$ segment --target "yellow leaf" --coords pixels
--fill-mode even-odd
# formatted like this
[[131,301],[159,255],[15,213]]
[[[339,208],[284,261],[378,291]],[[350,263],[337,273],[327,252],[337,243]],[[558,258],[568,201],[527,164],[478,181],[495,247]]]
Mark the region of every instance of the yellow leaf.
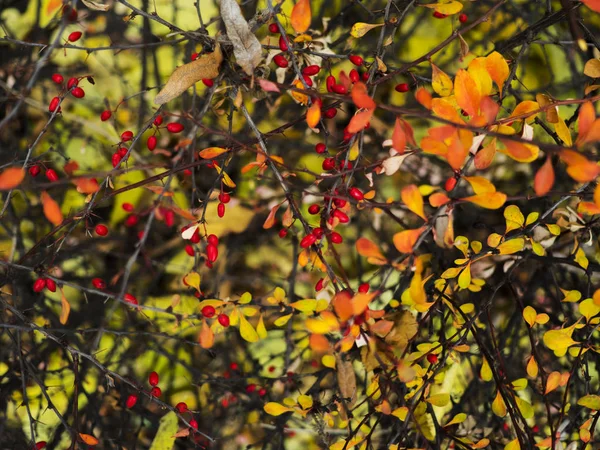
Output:
[[402,189],[401,194],[401,199],[406,205],[409,210],[425,220],[426,218],[424,211],[423,198],[419,191],[418,187],[414,183]]
[[256,331],[248,321],[243,314],[239,314],[240,327],[239,329],[241,337],[245,340],[249,342],[256,342],[260,339]]
[[263,339],[267,338],[267,331],[264,323],[263,314],[261,314],[256,329],[258,335],[260,339]]
[[493,377],[493,375],[487,359],[483,358],[482,366],[480,370],[480,376],[483,381],[491,381]]
[[313,400],[311,396],[305,395],[300,395],[298,398],[298,403],[301,407],[302,409],[306,410],[312,408],[313,404]]
[[62,288],[61,289],[61,305],[60,322],[63,326],[67,323],[71,308]]
[[290,21],[292,26],[297,34],[301,34],[308,30],[310,26],[311,20],[311,15],[310,0],[299,0],[294,6],[291,13]]
[[600,312],[600,305],[595,304],[593,298],[589,298],[579,303],[579,313],[586,318],[587,321],[589,322],[591,318],[599,314]]
[[539,112],[533,112],[539,110],[539,104],[534,101],[527,100],[523,101],[517,105],[510,116],[510,118],[517,117],[522,120],[522,119],[526,119],[527,123],[532,122],[535,118]]
[[577,403],[579,405],[596,411],[600,410],[600,396],[591,394],[580,398]]
[[275,402],[269,402],[263,406],[264,410],[267,414],[274,416],[278,416],[287,412],[292,411],[292,408],[290,408]]
[[63,221],[63,216],[60,210],[60,208],[56,201],[51,198],[50,195],[43,191],[40,196],[41,201],[43,206],[43,211],[45,216],[52,224],[56,226],[60,225]]
[[476,195],[483,194],[487,193],[496,192],[496,189],[493,183],[485,178],[477,176],[472,177],[463,177],[471,186]]
[[582,268],[587,269],[589,262],[582,248],[579,246],[576,251],[574,259]]
[[442,407],[447,405],[450,401],[450,395],[447,393],[443,393],[439,394],[433,395],[426,399],[427,402],[435,406]]
[[223,183],[227,186],[231,188],[235,188],[237,186],[226,172],[224,172],[222,168],[216,164],[213,163],[214,166],[218,174],[222,175],[223,179]]
[[532,378],[536,378],[538,374],[538,365],[534,357],[532,355],[529,359],[526,370],[528,375]]
[[499,91],[502,91],[504,82],[505,82],[509,75],[509,68],[507,63],[503,56],[495,51],[486,57],[486,67],[489,74],[492,79],[498,87]]
[[594,58],[587,61],[584,67],[584,69],[583,73],[589,77],[594,78],[600,78],[600,60]]
[[467,419],[467,415],[464,413],[460,413],[456,415],[448,422],[443,426],[446,427],[453,425],[459,424],[463,422]]
[[305,300],[300,300],[292,303],[289,305],[293,308],[298,310],[299,311],[307,313],[313,312],[316,310],[317,306],[317,300],[315,299],[303,299]]
[[427,4],[421,5],[426,7],[435,9],[435,11],[441,14],[450,15],[455,14],[461,11],[463,7],[463,4],[457,1],[453,0],[445,1],[432,4]]
[[308,109],[306,116],[306,120],[307,124],[310,128],[314,128],[318,125],[321,118],[321,110],[320,105],[315,101]]
[[312,333],[319,334],[326,334],[330,332],[335,331],[339,329],[339,324],[336,318],[333,314],[328,311],[323,311],[318,318],[310,318],[305,321],[305,325],[308,331]]
[[369,31],[375,28],[383,26],[385,24],[371,24],[360,22],[356,22],[352,27],[350,32],[351,36],[356,37],[354,38],[359,38],[363,36]]
[[504,242],[497,247],[497,249],[501,255],[508,255],[513,254],[520,251],[524,249],[525,243],[525,238],[516,238]]
[[[481,100],[481,94],[477,85],[470,74],[465,69],[459,69],[455,77],[454,84],[454,95],[458,104],[468,115],[472,117],[476,116],[479,111]],[[462,9],[462,4],[460,4],[460,5]]]
[[507,444],[504,448],[504,450],[519,450],[521,449],[520,444],[518,438],[517,438]]
[[461,200],[467,201],[487,209],[498,209],[502,207],[506,201],[507,196],[504,193],[498,192],[485,193],[485,194],[470,196],[471,197],[462,198]]
[[535,326],[535,320],[537,316],[537,312],[534,308],[530,306],[526,306],[523,311],[523,316],[525,320],[529,325],[531,327]]
[[498,390],[495,398],[492,403],[492,410],[495,415],[499,417],[503,417],[506,416],[507,411],[506,406],[502,397],[499,391]]
[[391,412],[391,416],[392,415],[403,421],[405,420],[408,414],[409,410],[407,407],[403,406],[396,409]]
[[435,92],[441,96],[444,97],[451,95],[453,87],[452,79],[444,72],[431,62],[432,70],[432,86]]
[[356,242],[356,247],[358,254],[362,256],[367,258],[369,263],[374,264],[377,262],[384,262],[385,264],[386,259],[380,250],[378,245],[366,238],[360,237]]
[[458,284],[461,289],[465,289],[468,288],[471,283],[471,279],[470,262],[462,271],[458,277]]
[[539,154],[539,147],[535,145],[527,143],[523,143],[509,140],[505,139],[501,139],[501,142],[506,146],[506,150],[502,151],[513,159],[519,162],[531,162],[537,159]]
[[324,355],[321,360],[323,366],[330,368],[335,368],[335,357],[332,355]]
[[6,169],[0,173],[0,190],[7,190],[12,189],[18,186],[23,180],[25,176],[25,170],[22,168],[11,167]]
[[554,351],[557,356],[561,356],[565,354],[568,348],[573,345],[578,343],[571,338],[572,334],[575,328],[575,324],[571,326],[566,328],[555,330],[550,330],[545,333],[543,337],[544,344],[550,349]]
[[530,403],[524,400],[517,396],[515,396],[515,401],[518,408],[525,419],[529,419],[533,417],[534,413],[533,407],[532,407]]
[[274,325],[278,327],[284,326],[289,321],[293,314],[287,314],[289,315],[285,315],[279,318],[274,321]]
[[523,215],[518,206],[514,205],[509,205],[511,206],[506,207],[504,211],[504,216],[506,220],[506,233],[519,228],[523,227],[525,220]]
[[561,379],[561,375],[559,371],[554,371],[549,374],[546,384],[545,393],[546,394],[556,389],[559,385]]
[[554,125],[555,132],[564,143],[568,146],[572,146],[573,143],[570,131],[566,124],[564,120],[559,115],[558,120]]
[[183,281],[185,285],[192,287],[198,291],[200,292],[201,277],[200,276],[197,272],[190,272],[184,276]]

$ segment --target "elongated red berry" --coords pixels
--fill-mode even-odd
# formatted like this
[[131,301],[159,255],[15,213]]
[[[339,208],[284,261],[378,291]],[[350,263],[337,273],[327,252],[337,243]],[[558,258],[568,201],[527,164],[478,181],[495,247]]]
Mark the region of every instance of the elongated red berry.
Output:
[[129,409],[133,408],[136,404],[138,400],[138,396],[134,394],[130,394],[132,395],[129,395],[126,401],[126,407]]
[[359,73],[356,69],[352,69],[349,74],[349,77],[352,83],[356,83],[356,82],[360,81],[360,75]]
[[180,414],[182,414],[188,411],[188,407],[186,403],[184,402],[179,402],[175,407]]
[[128,216],[125,221],[125,225],[128,227],[132,227],[136,225],[139,221],[139,216],[135,214],[132,214]]
[[49,278],[47,278],[46,281],[46,287],[49,291],[54,292],[56,292],[56,285],[55,281]]
[[112,112],[108,110],[105,110],[101,113],[100,117],[103,122],[108,120],[111,118],[112,114]]
[[157,137],[154,135],[153,135],[149,137],[147,141],[147,148],[151,151],[152,151],[156,148],[157,144]]
[[153,124],[156,126],[160,126],[163,122],[163,117],[160,115],[158,115],[154,120]]
[[326,145],[323,143],[318,143],[315,145],[315,149],[316,153],[321,154],[325,153],[327,149]]
[[369,283],[363,283],[359,285],[358,290],[359,293],[368,293],[370,289],[370,287]]
[[338,209],[337,209],[333,211],[333,216],[338,219],[340,223],[348,223],[349,221],[349,217],[342,211]]
[[59,178],[55,170],[53,169],[47,169],[45,173],[45,175],[50,182],[55,182],[59,180]]
[[129,293],[124,294],[124,298],[125,302],[135,305],[138,305],[138,301],[136,297]]
[[335,198],[333,201],[334,205],[339,208],[342,208],[346,205],[347,201],[341,198]]
[[350,55],[348,58],[354,65],[359,66],[363,65],[364,61],[362,57],[358,55]]
[[280,238],[284,238],[286,237],[288,233],[287,229],[284,228],[279,230],[278,235]]
[[74,87],[78,85],[79,80],[77,78],[73,77],[69,79],[67,83],[67,89],[70,90]]
[[118,153],[119,152],[117,152],[113,154],[111,158],[112,166],[116,168],[120,163],[122,158],[121,157]]
[[47,444],[47,442],[45,441],[38,441],[37,443],[36,441],[35,448],[37,450],[41,450],[45,448]]
[[214,80],[212,79],[202,79],[203,84],[208,87],[212,87],[214,84]]
[[218,197],[218,198],[220,202],[225,204],[229,203],[231,199],[230,194],[225,192],[221,192]]
[[92,281],[92,285],[97,289],[101,290],[106,288],[106,282],[100,278],[93,278]]
[[152,371],[149,375],[148,377],[148,381],[151,386],[154,386],[158,385],[159,381],[159,376],[157,372],[156,371]]
[[48,108],[50,112],[55,112],[59,107],[60,102],[60,98],[58,97],[54,97],[50,102]]
[[360,201],[364,199],[364,195],[362,192],[362,191],[355,187],[351,187],[349,191],[350,196],[354,198],[356,201]]
[[166,226],[171,227],[174,225],[175,218],[175,214],[173,210],[167,210],[164,215],[165,224]]
[[217,213],[219,218],[220,218],[224,217],[225,213],[225,204],[223,203],[219,203],[217,209]]
[[323,289],[324,279],[322,278],[320,278],[316,284],[315,287],[315,291],[318,292],[322,290]]
[[64,78],[60,73],[56,73],[52,75],[52,81],[57,84],[62,84],[64,80]]
[[134,210],[134,206],[130,203],[126,202],[121,205],[121,206],[124,211],[131,212]]
[[155,397],[156,398],[160,398],[162,394],[162,390],[158,386],[154,386],[151,390],[150,392],[151,396]]
[[436,11],[433,13],[433,17],[440,19],[443,19],[447,17],[447,15],[437,11]]
[[193,246],[188,244],[189,245],[186,245],[184,249],[185,251],[188,255],[193,257],[195,255],[195,251]]
[[203,307],[201,311],[202,315],[207,318],[213,318],[216,312],[214,307],[210,305],[207,305]]
[[37,164],[32,166],[28,168],[29,173],[32,177],[36,177],[41,171],[40,167]]
[[316,242],[317,238],[314,234],[308,234],[301,240],[300,245],[303,248],[308,248]]
[[317,204],[313,204],[309,206],[308,211],[311,215],[315,215],[319,213],[320,211],[320,206]]
[[438,356],[432,353],[428,353],[430,354],[427,354],[427,359],[430,364],[435,364],[438,360]]
[[404,93],[409,91],[409,85],[406,83],[400,83],[395,86],[395,90],[400,93]]
[[82,34],[82,32],[80,31],[77,31],[70,33],[68,37],[68,41],[73,42],[75,42],[81,38]]
[[340,84],[336,84],[332,87],[332,91],[335,93],[340,94],[342,95],[347,93],[348,92],[346,87],[344,85]]
[[274,56],[273,60],[277,66],[283,68],[287,68],[289,64],[288,60],[283,55],[279,54]]
[[280,50],[285,53],[288,49],[289,48],[287,42],[286,44],[286,40],[283,35],[281,35],[278,42]]
[[167,130],[171,133],[178,133],[184,130],[184,125],[180,123],[176,122],[172,122],[172,123],[167,124]]
[[71,94],[75,97],[78,98],[82,98],[85,96],[85,92],[82,88],[77,86],[71,90]]
[[322,235],[323,237],[324,232],[323,228],[319,227],[315,227],[312,231],[312,233],[317,239],[321,239]]
[[464,13],[463,13],[459,15],[459,21],[462,23],[466,23],[468,19],[468,16]]
[[128,151],[128,149],[124,147],[122,147],[118,149],[118,153],[121,158],[125,157],[127,155]]
[[309,76],[313,76],[317,74],[318,74],[321,69],[322,68],[318,65],[311,65],[304,67],[301,71],[303,75]]
[[33,291],[36,292],[41,292],[45,287],[46,289],[46,283],[47,283],[45,278],[39,278],[34,282],[33,287]]
[[277,24],[278,23],[271,23],[268,28],[271,33],[279,33],[279,28]]
[[189,423],[192,428],[197,430],[198,428],[198,423],[195,419],[191,419],[189,422]]
[[121,134],[120,138],[122,142],[126,142],[131,140],[132,139],[134,135],[132,131],[128,130],[126,130]]
[[229,316],[228,316],[225,314],[219,314],[217,318],[218,322],[224,327],[226,328],[229,327],[230,323],[230,321]]
[[336,84],[336,80],[334,76],[330,75],[326,78],[326,87],[328,92],[333,92],[333,88]]
[[334,232],[331,233],[331,241],[335,244],[339,244],[343,242],[343,240],[342,236],[338,233],[334,231]]
[[99,224],[95,226],[95,231],[98,236],[102,236],[102,237],[107,235],[109,230],[107,226],[103,224]]
[[332,108],[328,108],[328,109],[324,111],[324,116],[329,119],[334,118],[337,114],[337,109],[333,107]]
[[208,244],[206,248],[207,257],[208,261],[212,263],[215,262],[218,257],[218,247],[214,245],[210,244]]
[[305,83],[308,87],[312,87],[313,86],[313,82],[311,78],[309,76],[305,75],[302,76]]
[[445,185],[445,190],[449,192],[453,190],[457,183],[457,179],[454,177],[450,177],[446,180]]
[[211,234],[207,236],[207,242],[212,245],[218,246],[219,242],[219,240],[217,236],[213,234]]

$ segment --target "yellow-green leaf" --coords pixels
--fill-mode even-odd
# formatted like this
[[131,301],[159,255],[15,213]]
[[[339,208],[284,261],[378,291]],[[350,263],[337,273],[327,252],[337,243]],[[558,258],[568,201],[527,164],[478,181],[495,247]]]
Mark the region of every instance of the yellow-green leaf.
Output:
[[587,395],[579,399],[577,403],[578,405],[594,410],[600,410],[600,397],[599,395],[595,395],[591,394],[593,395]]
[[356,37],[354,38],[359,38],[363,37],[366,33],[375,28],[383,26],[385,24],[371,24],[360,22],[356,22],[352,27],[350,32],[351,36]]
[[497,249],[501,255],[506,255],[513,254],[520,251],[524,249],[525,243],[525,238],[515,238],[517,239],[512,239],[504,242],[497,247]]
[[278,416],[287,412],[292,411],[292,409],[290,408],[275,402],[268,402],[268,403],[264,405],[264,411],[268,414],[274,416]]
[[426,399],[427,402],[435,406],[442,407],[446,405],[450,402],[450,395],[447,393],[442,393],[440,394],[436,394],[431,396]]
[[248,321],[243,314],[239,314],[240,327],[239,329],[241,337],[245,340],[249,342],[256,342],[259,340],[259,336],[256,331]]
[[175,412],[170,411],[160,419],[158,430],[150,448],[150,450],[160,450],[173,448],[176,439],[175,435],[178,429],[178,418]]
[[471,279],[470,262],[462,271],[458,277],[458,284],[461,289],[466,289],[471,283]]

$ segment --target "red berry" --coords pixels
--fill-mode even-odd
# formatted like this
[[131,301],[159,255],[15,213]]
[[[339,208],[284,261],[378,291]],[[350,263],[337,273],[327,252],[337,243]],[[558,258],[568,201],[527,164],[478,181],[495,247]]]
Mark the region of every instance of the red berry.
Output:
[[191,419],[189,422],[190,426],[195,429],[197,430],[198,428],[198,424],[196,420],[195,419]]
[[334,76],[330,75],[326,78],[326,87],[328,92],[333,92],[333,88],[336,84],[336,80]]
[[267,394],[267,390],[265,388],[261,388],[260,390],[259,388],[258,395],[261,397],[265,396]]
[[459,21],[462,23],[466,23],[468,19],[467,15],[464,13],[463,13],[459,15]]
[[279,28],[277,24],[278,23],[271,23],[268,28],[271,33],[277,33],[279,32]]
[[155,386],[158,385],[159,381],[159,376],[157,372],[153,371],[149,374],[148,381],[151,386]]
[[305,75],[302,76],[305,83],[308,87],[312,87],[313,86],[313,82],[311,78],[309,76]]
[[315,287],[315,291],[318,292],[322,290],[323,289],[324,279],[322,278],[316,283]]
[[162,393],[161,389],[158,386],[154,386],[151,390],[150,392],[151,396],[152,396],[156,398],[160,398],[162,394]]
[[190,59],[191,61],[195,61],[197,58],[199,54],[196,52],[195,52],[191,54]]
[[171,210],[167,210],[169,211],[166,211],[164,216],[165,220],[165,224],[169,227],[171,227],[174,225],[175,217],[175,213]]
[[319,239],[323,236],[324,232],[324,231],[321,227],[317,227],[312,230],[312,234],[318,239]]
[[53,169],[47,169],[45,173],[45,175],[50,182],[54,182],[58,181],[59,178],[55,170]]
[[182,414],[188,411],[188,407],[186,403],[184,402],[179,402],[175,407],[180,414]]
[[218,257],[218,247],[214,245],[210,244],[208,244],[206,248],[207,258],[210,263],[212,263],[216,261]]
[[56,292],[56,284],[54,280],[47,278],[46,281],[46,286],[48,290],[52,292]]
[[184,175],[186,176],[190,176],[192,175],[192,171],[189,169],[185,169],[183,172]]
[[33,177],[36,177],[40,172],[41,170],[39,166],[38,165],[34,165],[30,167],[29,166],[28,172],[29,170],[29,174]]
[[400,93],[404,93],[409,91],[410,88],[409,87],[408,83],[401,83],[395,86],[395,90]]
[[367,82],[368,81],[370,76],[368,71],[367,71],[363,73],[361,77],[364,82]]
[[183,124],[177,122],[173,122],[168,124],[167,125],[167,130],[172,133],[178,133],[184,130],[184,128]]
[[160,126],[163,122],[163,117],[160,115],[158,115],[154,120],[154,122],[153,122],[155,126]]
[[445,14],[441,13],[437,11],[436,10],[433,14],[433,17],[440,19],[446,18],[448,16]]
[[92,285],[97,289],[101,290],[106,288],[106,282],[100,278],[93,278],[92,281]]
[[342,211],[338,209],[337,209],[333,211],[333,216],[338,219],[340,223],[347,223],[349,222],[349,218],[347,214],[346,214]]
[[137,402],[138,400],[138,396],[134,394],[130,394],[132,395],[129,395],[126,401],[126,407],[129,409],[133,408]]
[[119,148],[117,152],[118,152],[119,156],[122,158],[126,156],[128,152],[128,149],[124,147],[120,147],[122,148]]
[[359,66],[363,65],[364,61],[362,57],[358,55],[351,55],[350,54],[349,59],[354,65]]
[[430,354],[427,354],[427,359],[430,364],[435,364],[438,360],[438,356],[432,353],[428,353]]
[[69,79],[67,83],[67,89],[70,90],[74,87],[78,85],[79,80],[77,78],[73,77]]
[[230,321],[229,316],[228,316],[225,314],[219,314],[217,318],[218,322],[224,327],[229,327],[230,323]]
[[134,207],[131,203],[124,202],[121,206],[123,210],[129,212],[133,211]]
[[446,180],[444,188],[448,192],[449,192],[453,190],[457,183],[457,179],[454,177],[450,177]]
[[124,301],[131,304],[137,305],[138,303],[138,301],[136,297],[131,294],[127,293],[124,296]]
[[333,200],[334,205],[339,208],[343,208],[346,204],[347,203],[346,200],[339,198],[337,198]]
[[204,306],[201,311],[202,315],[207,318],[211,318],[215,316],[216,311],[214,307],[210,305],[206,305],[208,306]]
[[225,192],[221,192],[218,197],[218,198],[220,202],[225,204],[229,203],[231,199],[230,194],[229,194]]
[[319,213],[320,211],[320,206],[316,204],[313,204],[309,206],[308,211],[311,215],[315,215]]
[[335,93],[340,94],[342,95],[347,93],[347,89],[344,85],[340,84],[336,84],[332,87],[332,91]]
[[59,107],[60,102],[60,98],[58,97],[54,97],[49,104],[49,106],[48,108],[50,112],[55,112]]
[[193,257],[195,255],[195,251],[193,246],[188,244],[188,245],[185,246],[185,251],[188,255]]
[[75,22],[77,19],[77,10],[73,8],[69,5],[65,5],[63,8],[63,15],[66,19],[67,20],[71,22]]
[[280,229],[278,233],[278,234],[280,238],[284,238],[286,237],[288,233],[287,229]]
[[128,216],[125,221],[125,225],[128,227],[132,227],[136,225],[139,221],[139,216],[136,215],[136,214],[132,214]]
[[322,169],[326,171],[329,171],[335,168],[335,159],[331,157],[329,157],[324,160],[322,164]]
[[102,237],[107,235],[109,230],[108,231],[108,227],[102,224],[98,224],[95,228],[95,231],[97,235],[102,236]]
[[321,67],[317,65],[311,65],[304,67],[302,70],[302,74],[308,76],[313,76],[319,73]]
[[331,241],[335,244],[339,244],[343,242],[343,240],[342,236],[338,233],[334,231],[334,232],[331,233]]
[[315,149],[316,153],[321,154],[326,152],[327,148],[325,144],[323,143],[318,143],[315,145]]
[[360,81],[360,75],[359,73],[356,69],[352,69],[349,74],[349,77],[352,83],[356,83],[356,82]]
[[105,110],[101,113],[100,117],[103,122],[108,120],[111,118],[112,114],[112,112],[108,110]]
[[369,283],[363,283],[359,285],[358,290],[359,293],[366,293],[369,291],[370,287]]
[[156,148],[157,144],[157,137],[154,135],[153,135],[149,137],[147,141],[147,148],[151,151],[152,151]]
[[71,93],[74,97],[79,98],[83,98],[85,95],[85,91],[80,87],[76,87],[71,90]]
[[250,394],[256,391],[256,385],[254,384],[250,384],[246,386],[246,392]]
[[324,112],[324,116],[329,119],[333,118],[335,117],[337,113],[337,109],[332,107],[333,108],[329,108]]
[[233,362],[231,363],[230,364],[230,369],[233,370],[238,370],[239,367],[238,364],[239,363]]
[[280,53],[273,58],[273,60],[277,66],[283,68],[287,68],[289,64],[288,60],[282,55]]
[[354,187],[351,187],[349,191],[350,196],[354,198],[356,201],[360,201],[364,199],[364,194],[358,188]]
[[225,213],[225,204],[221,203],[218,204],[217,213],[219,218],[220,218],[224,217]]
[[289,48],[284,37],[284,35],[281,35],[279,39],[279,47],[282,52],[286,52],[288,49]]
[[71,42],[75,42],[81,38],[82,34],[82,32],[80,31],[76,31],[71,33],[70,33],[67,39]]
[[34,282],[33,287],[33,291],[36,292],[40,292],[45,288],[47,284],[47,280],[44,278],[39,278]]
[[301,240],[300,245],[303,248],[308,248],[316,242],[317,238],[314,234],[308,234]]
[[195,244],[199,243],[201,239],[200,236],[198,229],[196,229],[196,230],[192,236],[192,237],[190,240],[191,242]]
[[56,73],[52,75],[52,81],[57,84],[62,84],[64,80],[64,78],[61,74],[57,73]]
[[219,242],[219,240],[217,236],[213,234],[211,234],[207,236],[207,241],[209,244],[217,246]]
[[212,79],[202,79],[203,84],[208,87],[212,87],[214,84],[214,80]]
[[40,450],[45,448],[47,444],[46,441],[38,441],[37,443],[36,441],[35,448],[36,450]]
[[120,138],[122,142],[126,142],[131,140],[132,139],[134,135],[132,131],[128,130],[126,130],[121,134]]
[[117,167],[120,163],[121,161],[121,157],[118,153],[118,152],[113,154],[111,160],[113,167]]

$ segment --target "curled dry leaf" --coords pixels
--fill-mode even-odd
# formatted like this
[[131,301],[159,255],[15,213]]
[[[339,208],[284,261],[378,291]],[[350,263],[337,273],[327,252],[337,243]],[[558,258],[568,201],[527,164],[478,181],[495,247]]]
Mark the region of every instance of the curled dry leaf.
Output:
[[61,324],[64,325],[67,323],[70,313],[71,308],[62,288],[61,289],[61,310],[60,317],[59,319]]
[[337,380],[341,395],[347,400],[347,408],[352,408],[356,399],[356,377],[353,366],[351,361],[344,360],[339,352],[336,356]]
[[82,3],[92,10],[103,11],[108,11],[110,8],[110,6],[102,3],[100,2],[89,0],[82,0]]
[[234,52],[237,62],[242,68],[246,74],[251,75],[254,73],[254,69],[259,65],[262,59],[262,48],[260,43],[256,37],[251,31],[247,21],[243,16],[240,8],[236,0],[221,0],[221,7],[220,5],[221,16],[226,28],[228,37],[232,43]]
[[172,74],[166,84],[156,97],[153,103],[161,105],[179,96],[189,88],[202,79],[211,79],[217,77],[219,73],[219,68],[223,58],[220,46],[217,43],[213,52],[204,54],[194,61],[177,68]]

